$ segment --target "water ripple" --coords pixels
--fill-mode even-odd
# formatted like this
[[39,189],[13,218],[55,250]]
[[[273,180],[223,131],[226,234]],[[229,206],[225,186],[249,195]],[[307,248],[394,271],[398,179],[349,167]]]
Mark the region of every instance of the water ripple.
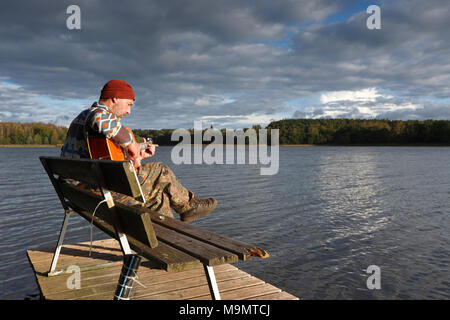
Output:
[[[178,166],[171,163],[169,147],[161,147],[153,160],[165,162],[173,169],[180,181],[201,197],[215,196],[219,203],[215,212],[206,218],[197,220],[193,224],[243,241],[257,244],[270,252],[270,259],[236,264],[240,268],[303,299],[446,299],[450,298],[449,281],[450,242],[449,219],[450,171],[448,167],[450,148],[322,147],[308,148],[280,147],[280,170],[276,176],[260,176],[260,165],[190,165]],[[35,280],[25,254],[26,249],[54,246],[63,217],[61,205],[38,159],[38,155],[58,155],[58,148],[27,149],[0,150],[0,231],[2,235],[0,277],[1,290],[0,299],[23,299],[26,293],[37,291]],[[66,242],[89,241],[89,225],[83,218],[75,217],[70,220]],[[374,264],[381,268],[382,290],[367,290],[367,267]],[[7,166],[9,158],[21,159],[19,166]],[[100,231],[94,231],[94,239],[106,238]]]

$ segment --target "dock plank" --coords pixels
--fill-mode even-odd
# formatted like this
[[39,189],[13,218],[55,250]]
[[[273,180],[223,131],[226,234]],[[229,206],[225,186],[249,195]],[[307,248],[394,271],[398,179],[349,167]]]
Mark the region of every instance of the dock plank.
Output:
[[255,286],[250,287],[238,288],[236,290],[223,292],[221,296],[223,300],[240,300],[249,299],[271,293],[281,292],[281,289],[267,283],[262,283],[262,284]]
[[300,299],[286,292],[282,291],[280,292],[279,292],[263,295],[250,298],[247,300],[298,300]]
[[[203,272],[203,268],[194,269],[178,273],[160,273],[164,270],[147,269],[142,265],[138,272],[137,282],[133,288],[131,297],[134,299],[137,295],[156,294],[170,290],[192,286],[207,284],[205,276]],[[86,274],[82,274],[81,289],[77,290],[68,289],[61,286],[62,290],[58,292],[54,292],[48,295],[48,299],[52,299],[56,296],[60,299],[68,300],[77,299],[85,299],[106,300],[111,299],[117,285],[121,269],[118,269],[108,275],[103,277],[99,283],[98,277],[86,279],[89,281],[82,281],[86,278]],[[218,281],[230,278],[234,276],[245,277],[247,274],[239,270],[227,270],[230,268],[217,268],[216,275]],[[51,292],[49,289],[47,292]]]
[[[63,269],[71,265],[83,267],[80,276],[80,289],[70,289],[66,282],[72,274],[65,272],[49,277],[46,274],[50,265],[53,253],[53,248],[27,250],[28,257],[35,274],[36,280],[43,299],[52,300],[112,300],[122,268],[122,255],[118,242],[113,239],[93,241],[91,257],[89,255],[90,241],[63,246],[57,268]],[[181,299],[210,300],[211,297],[203,267],[195,266],[189,269],[178,272],[168,272],[153,262],[144,259],[138,271],[138,276],[131,293],[131,299],[138,300],[176,300]],[[217,282],[222,299],[233,300],[251,299],[256,300],[294,300],[298,298],[249,274],[230,264],[223,264],[214,267]]]
[[[122,260],[120,248],[114,244],[115,240],[111,241],[109,239],[102,241],[96,241],[92,248],[91,255],[89,256],[90,242],[71,245],[64,245],[61,250],[61,254],[58,261],[57,270],[65,270],[70,266],[75,264],[82,269],[96,266],[105,265],[121,264]],[[54,251],[54,247],[40,249],[27,251],[29,258],[33,260],[33,266],[36,272],[43,274],[49,270]]]

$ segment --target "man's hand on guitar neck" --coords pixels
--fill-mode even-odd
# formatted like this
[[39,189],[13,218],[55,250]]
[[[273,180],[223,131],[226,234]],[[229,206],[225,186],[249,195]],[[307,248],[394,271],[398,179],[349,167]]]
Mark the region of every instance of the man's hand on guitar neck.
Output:
[[[133,141],[131,144],[127,146],[128,154],[131,159],[134,159],[140,162],[140,160],[151,157],[155,154],[156,144],[151,144],[144,150],[140,149],[140,144],[138,143],[133,139]],[[145,139],[143,139],[144,141],[145,143]]]
[[[151,157],[155,154],[156,146],[159,146],[155,144],[149,144],[147,148],[145,150],[141,150],[141,158],[143,159]],[[143,138],[144,143],[147,141],[145,140],[147,139]]]
[[127,158],[133,162],[136,169],[137,168],[141,165],[141,160],[143,159],[152,157],[155,153],[155,148],[159,145],[155,144],[146,144],[146,140],[144,137],[143,140],[144,142],[140,144],[136,141],[132,132],[131,129],[128,129],[132,136],[133,142],[126,147],[127,151]]

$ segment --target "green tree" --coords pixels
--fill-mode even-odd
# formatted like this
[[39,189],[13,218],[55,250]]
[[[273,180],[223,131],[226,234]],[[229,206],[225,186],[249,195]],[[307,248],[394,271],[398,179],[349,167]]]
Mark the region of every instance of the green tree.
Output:
[[37,134],[35,134],[33,138],[33,142],[36,144],[42,144],[42,138],[38,132]]

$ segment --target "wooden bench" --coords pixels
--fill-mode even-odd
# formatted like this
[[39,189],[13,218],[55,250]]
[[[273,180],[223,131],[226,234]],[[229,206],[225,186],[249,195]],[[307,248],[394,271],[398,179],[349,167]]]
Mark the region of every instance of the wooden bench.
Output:
[[[168,272],[176,272],[196,268],[203,265],[210,290],[212,299],[221,299],[215,278],[213,267],[222,264],[236,263],[239,259],[244,261],[248,260],[253,256],[264,258],[268,256],[267,252],[253,245],[228,238],[188,224],[176,219],[158,214],[145,207],[145,200],[132,163],[127,161],[94,160],[88,159],[64,159],[56,157],[39,157],[52,183],[64,209],[65,215],[48,275],[52,276],[61,272],[56,269],[59,254],[62,246],[70,215],[74,213],[80,215],[102,231],[119,241],[124,257],[131,255],[133,250],[141,257],[150,260],[160,267]],[[114,200],[111,191],[132,197],[139,202],[135,206],[129,206]],[[83,183],[78,186],[68,182],[68,178]]]

